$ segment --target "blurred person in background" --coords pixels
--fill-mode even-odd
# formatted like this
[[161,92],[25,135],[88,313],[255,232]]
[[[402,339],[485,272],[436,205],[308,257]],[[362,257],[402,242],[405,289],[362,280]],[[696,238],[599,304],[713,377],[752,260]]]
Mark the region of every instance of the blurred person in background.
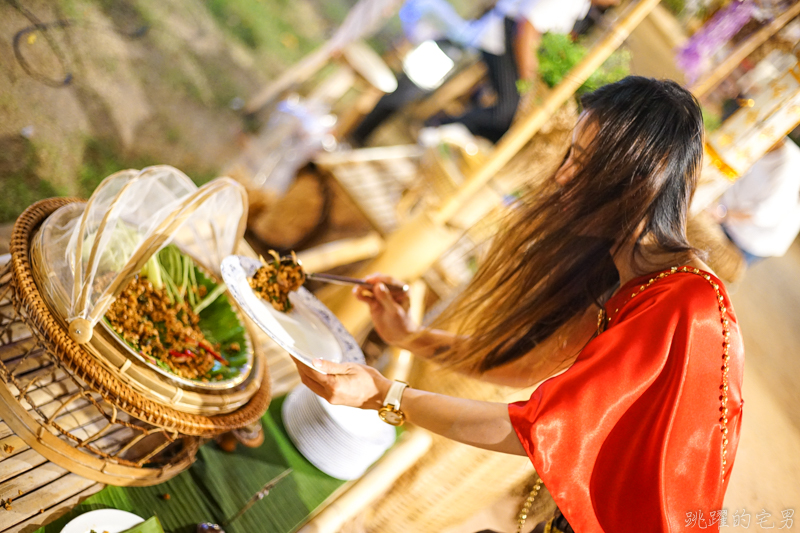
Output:
[[791,139],[785,138],[777,143],[725,192],[712,212],[730,240],[743,254],[748,266],[768,257],[779,257],[784,255],[800,232],[800,148]]
[[480,20],[480,31],[475,40],[487,69],[489,81],[496,94],[496,101],[491,107],[476,107],[457,117],[443,117],[438,124],[461,123],[475,135],[483,137],[496,144],[511,126],[523,93],[530,91],[537,78],[537,50],[543,34],[549,32],[566,34],[571,32],[576,23],[584,19],[592,6],[605,7],[618,4],[619,0],[500,0],[492,10]]
[[[537,51],[542,35],[548,32],[569,34],[575,25],[586,18],[592,6],[603,8],[618,4],[620,0],[499,0],[492,9],[478,19],[465,22],[445,0],[407,0],[400,10],[400,16],[406,36],[413,44],[445,36],[450,47],[454,43],[464,47],[479,50],[488,72],[488,81],[496,96],[494,104],[488,107],[476,107],[457,117],[443,115],[430,118],[426,126],[435,126],[452,123],[462,123],[471,133],[496,143],[511,126],[523,93],[530,91],[537,77]],[[406,103],[420,96],[425,92],[400,78],[398,91],[384,97],[354,132],[353,140],[360,145],[383,120]]]

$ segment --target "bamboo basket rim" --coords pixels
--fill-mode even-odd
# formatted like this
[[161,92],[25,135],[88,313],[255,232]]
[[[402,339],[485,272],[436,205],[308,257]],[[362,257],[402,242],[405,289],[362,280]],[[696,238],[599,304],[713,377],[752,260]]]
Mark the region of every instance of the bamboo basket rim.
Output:
[[30,255],[30,240],[34,231],[44,219],[58,208],[71,203],[86,201],[78,198],[52,198],[39,201],[27,208],[15,222],[10,243],[12,282],[15,288],[13,302],[18,312],[23,313],[35,337],[71,372],[100,394],[104,400],[130,415],[156,426],[186,435],[209,437],[245,426],[258,420],[266,410],[271,399],[270,382],[266,365],[262,367],[261,383],[259,389],[246,404],[232,412],[212,416],[186,413],[147,398],[119,379],[103,365],[97,365],[95,357],[69,337],[68,333],[51,314],[38,290],[32,275]]

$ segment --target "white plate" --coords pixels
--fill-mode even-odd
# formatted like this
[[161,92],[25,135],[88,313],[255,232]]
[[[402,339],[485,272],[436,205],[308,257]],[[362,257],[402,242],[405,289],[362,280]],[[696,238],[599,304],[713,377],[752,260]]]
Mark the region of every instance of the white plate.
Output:
[[[337,421],[332,418],[330,412],[322,406],[317,396],[304,385],[299,385],[288,395],[282,409],[284,425],[289,436],[302,455],[321,471],[337,479],[350,480],[358,478],[391,447],[395,439],[395,432],[393,428],[380,421],[376,414],[374,422],[371,416],[352,415],[342,416],[340,411]],[[332,406],[369,415],[375,412],[364,412],[354,408],[339,406]],[[348,423],[342,426],[341,422],[346,418]]]
[[377,442],[382,444],[388,441],[394,442],[396,434],[394,427],[387,424],[380,419],[377,411],[361,409],[340,405],[333,405],[315,394],[314,398],[318,404],[326,413],[332,423],[342,429],[347,435],[364,443],[364,445]]
[[315,357],[338,363],[343,362],[365,363],[364,356],[355,340],[327,307],[303,287],[288,296],[293,307],[289,314],[275,310],[270,303],[263,300],[256,295],[250,286],[248,280],[262,264],[258,259],[233,255],[224,259],[221,265],[221,274],[231,294],[245,314],[279,345],[301,362],[313,368],[311,362]]
[[89,533],[93,530],[97,533],[119,533],[124,531],[144,522],[145,520],[134,514],[124,511],[113,509],[104,509],[88,512],[83,514],[70,521],[61,531],[61,533]]

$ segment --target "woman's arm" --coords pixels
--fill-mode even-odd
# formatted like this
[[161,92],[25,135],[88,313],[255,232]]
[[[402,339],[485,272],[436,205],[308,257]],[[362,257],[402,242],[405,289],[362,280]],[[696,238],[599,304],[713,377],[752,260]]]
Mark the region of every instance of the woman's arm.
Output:
[[410,388],[405,390],[402,401],[402,409],[410,422],[449,439],[484,449],[518,455],[527,455],[514,430],[509,417],[507,404],[494,402],[480,401],[451,397]]
[[[590,307],[585,313],[566,324],[549,338],[542,342],[520,359],[482,373],[475,371],[461,370],[465,374],[494,384],[523,388],[532,386],[569,367],[596,330],[596,307]],[[421,328],[409,318],[407,313],[408,303],[405,296],[396,297],[385,288],[385,283],[401,284],[398,280],[383,275],[375,275],[366,279],[375,286],[371,292],[356,288],[355,296],[369,306],[375,328],[382,339],[391,345],[406,349],[424,359],[429,359],[450,349],[458,340],[457,335],[446,331]]]
[[[404,391],[401,407],[409,421],[432,432],[453,440],[484,449],[519,455],[527,455],[511,425],[507,404],[456,398],[409,388]],[[392,382],[370,367],[353,363],[339,364],[315,359],[314,364],[324,374],[296,361],[302,382],[329,403],[376,410],[380,408]]]

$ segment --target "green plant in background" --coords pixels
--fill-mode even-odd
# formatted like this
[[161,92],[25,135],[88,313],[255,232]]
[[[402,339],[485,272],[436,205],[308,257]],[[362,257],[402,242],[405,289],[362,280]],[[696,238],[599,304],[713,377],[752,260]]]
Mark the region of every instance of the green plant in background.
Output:
[[59,195],[60,191],[50,182],[40,179],[35,172],[39,162],[34,145],[27,139],[21,136],[10,135],[0,137],[0,223],[13,222],[25,208],[37,201]]
[[701,106],[701,108],[703,119],[704,127],[707,132],[711,132],[716,130],[722,125],[722,120],[720,114],[710,110],[708,108]]
[[[268,51],[286,64],[290,64],[298,60],[322,42],[322,35],[315,35],[313,23],[303,24],[302,10],[290,0],[206,0],[205,5],[223,28],[253,51]],[[336,5],[340,2],[333,2],[334,5],[324,7],[325,11],[334,15],[347,12]]]
[[686,6],[686,0],[662,0],[661,5],[665,7],[669,12],[676,16],[680,15],[684,10]]
[[[541,44],[537,53],[539,64],[539,75],[548,86],[553,87],[560,83],[567,73],[584,58],[588,51],[580,42],[573,42],[570,36],[562,34],[547,33],[542,38]],[[606,84],[620,80],[630,73],[630,64],[631,56],[629,51],[621,49],[613,53],[600,68],[593,73],[575,93],[579,95],[596,89]]]

